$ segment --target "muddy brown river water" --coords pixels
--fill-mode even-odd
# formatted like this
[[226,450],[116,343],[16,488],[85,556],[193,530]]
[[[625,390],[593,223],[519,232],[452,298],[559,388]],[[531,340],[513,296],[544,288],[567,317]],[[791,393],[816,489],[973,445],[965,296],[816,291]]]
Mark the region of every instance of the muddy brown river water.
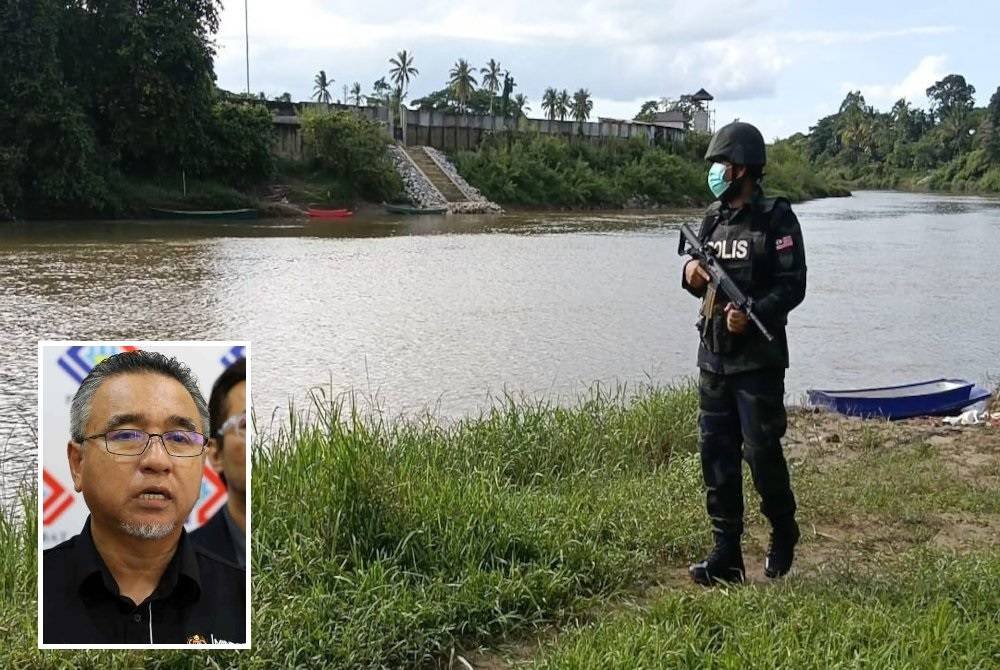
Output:
[[[285,411],[291,398],[300,404],[310,388],[323,385],[337,393],[353,389],[376,398],[391,413],[410,413],[430,408],[445,417],[474,413],[504,390],[569,402],[594,383],[667,383],[694,374],[696,302],[679,288],[678,224],[700,219],[698,211],[624,213],[516,213],[495,217],[419,217],[361,216],[349,222],[270,221],[218,223],[130,221],[86,223],[37,222],[0,227],[0,314],[4,334],[0,353],[0,448],[5,496],[32,465],[36,399],[36,343],[41,338],[246,339],[253,343],[254,403],[258,418]],[[810,280],[806,301],[790,318],[789,337],[792,361],[787,387],[793,402],[808,388],[889,384],[942,376],[961,376],[984,383],[1000,377],[997,335],[1000,330],[1000,199],[859,191],[854,197],[797,204],[806,242]]]

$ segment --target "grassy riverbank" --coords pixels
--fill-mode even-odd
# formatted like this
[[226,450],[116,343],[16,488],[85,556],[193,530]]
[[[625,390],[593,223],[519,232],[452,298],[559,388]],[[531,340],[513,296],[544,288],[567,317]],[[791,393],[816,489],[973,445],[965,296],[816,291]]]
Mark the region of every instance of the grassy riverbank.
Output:
[[[709,545],[695,445],[696,396],[687,387],[623,393],[592,392],[570,409],[508,401],[481,418],[446,424],[429,417],[393,422],[319,398],[310,420],[292,419],[265,437],[270,450],[254,452],[254,650],[210,655],[215,664],[246,667],[465,667],[458,658],[488,669],[519,662],[544,667],[666,667],[705,666],[774,667],[773,657],[798,667],[836,667],[832,661],[863,658],[871,667],[928,667],[946,647],[950,666],[987,667],[999,628],[995,594],[999,591],[1000,449],[995,432],[946,432],[924,425],[867,424],[807,413],[793,415],[788,447],[805,533],[798,572],[780,586],[755,585],[733,591],[704,592],[686,584],[683,567]],[[0,667],[203,667],[205,655],[35,651],[34,522],[31,514],[27,524],[0,524]],[[766,534],[759,516],[751,511],[746,545],[751,575],[758,579]]]

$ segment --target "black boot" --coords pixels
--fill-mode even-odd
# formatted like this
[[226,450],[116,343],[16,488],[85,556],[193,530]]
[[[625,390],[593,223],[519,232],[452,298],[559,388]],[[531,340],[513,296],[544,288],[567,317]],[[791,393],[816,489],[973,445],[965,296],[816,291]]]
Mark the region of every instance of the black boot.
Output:
[[766,556],[764,572],[767,577],[773,579],[783,576],[788,573],[792,565],[794,556],[794,548],[800,537],[800,531],[794,518],[790,517],[772,523],[769,548]]
[[694,582],[704,586],[712,586],[719,583],[728,584],[743,582],[745,570],[740,543],[739,535],[715,533],[715,546],[707,558],[703,561],[689,566],[689,575]]

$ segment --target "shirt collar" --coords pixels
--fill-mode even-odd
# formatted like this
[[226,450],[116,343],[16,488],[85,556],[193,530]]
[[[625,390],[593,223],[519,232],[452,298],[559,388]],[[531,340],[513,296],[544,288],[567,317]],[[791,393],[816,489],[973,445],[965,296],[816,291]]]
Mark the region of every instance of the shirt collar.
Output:
[[[109,594],[116,597],[121,595],[117,583],[94,544],[91,531],[91,519],[89,515],[74,547],[74,583],[82,597],[89,599],[95,599]],[[200,597],[201,589],[200,576],[196,557],[191,543],[187,537],[187,531],[182,529],[179,544],[150,599],[178,598],[183,601],[194,602]]]

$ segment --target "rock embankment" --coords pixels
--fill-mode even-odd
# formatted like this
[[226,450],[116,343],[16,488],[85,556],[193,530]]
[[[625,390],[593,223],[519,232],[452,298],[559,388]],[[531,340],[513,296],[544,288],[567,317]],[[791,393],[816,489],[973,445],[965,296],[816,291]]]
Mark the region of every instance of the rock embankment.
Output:
[[490,201],[477,189],[469,184],[460,174],[444,153],[432,147],[426,146],[422,149],[451,180],[466,197],[466,202],[454,202],[449,204],[451,211],[457,213],[502,213],[502,208],[497,204]]
[[414,205],[424,208],[436,208],[443,207],[448,204],[443,196],[438,190],[417,168],[401,147],[391,143],[388,147],[389,154],[397,172],[402,179],[406,196]]

